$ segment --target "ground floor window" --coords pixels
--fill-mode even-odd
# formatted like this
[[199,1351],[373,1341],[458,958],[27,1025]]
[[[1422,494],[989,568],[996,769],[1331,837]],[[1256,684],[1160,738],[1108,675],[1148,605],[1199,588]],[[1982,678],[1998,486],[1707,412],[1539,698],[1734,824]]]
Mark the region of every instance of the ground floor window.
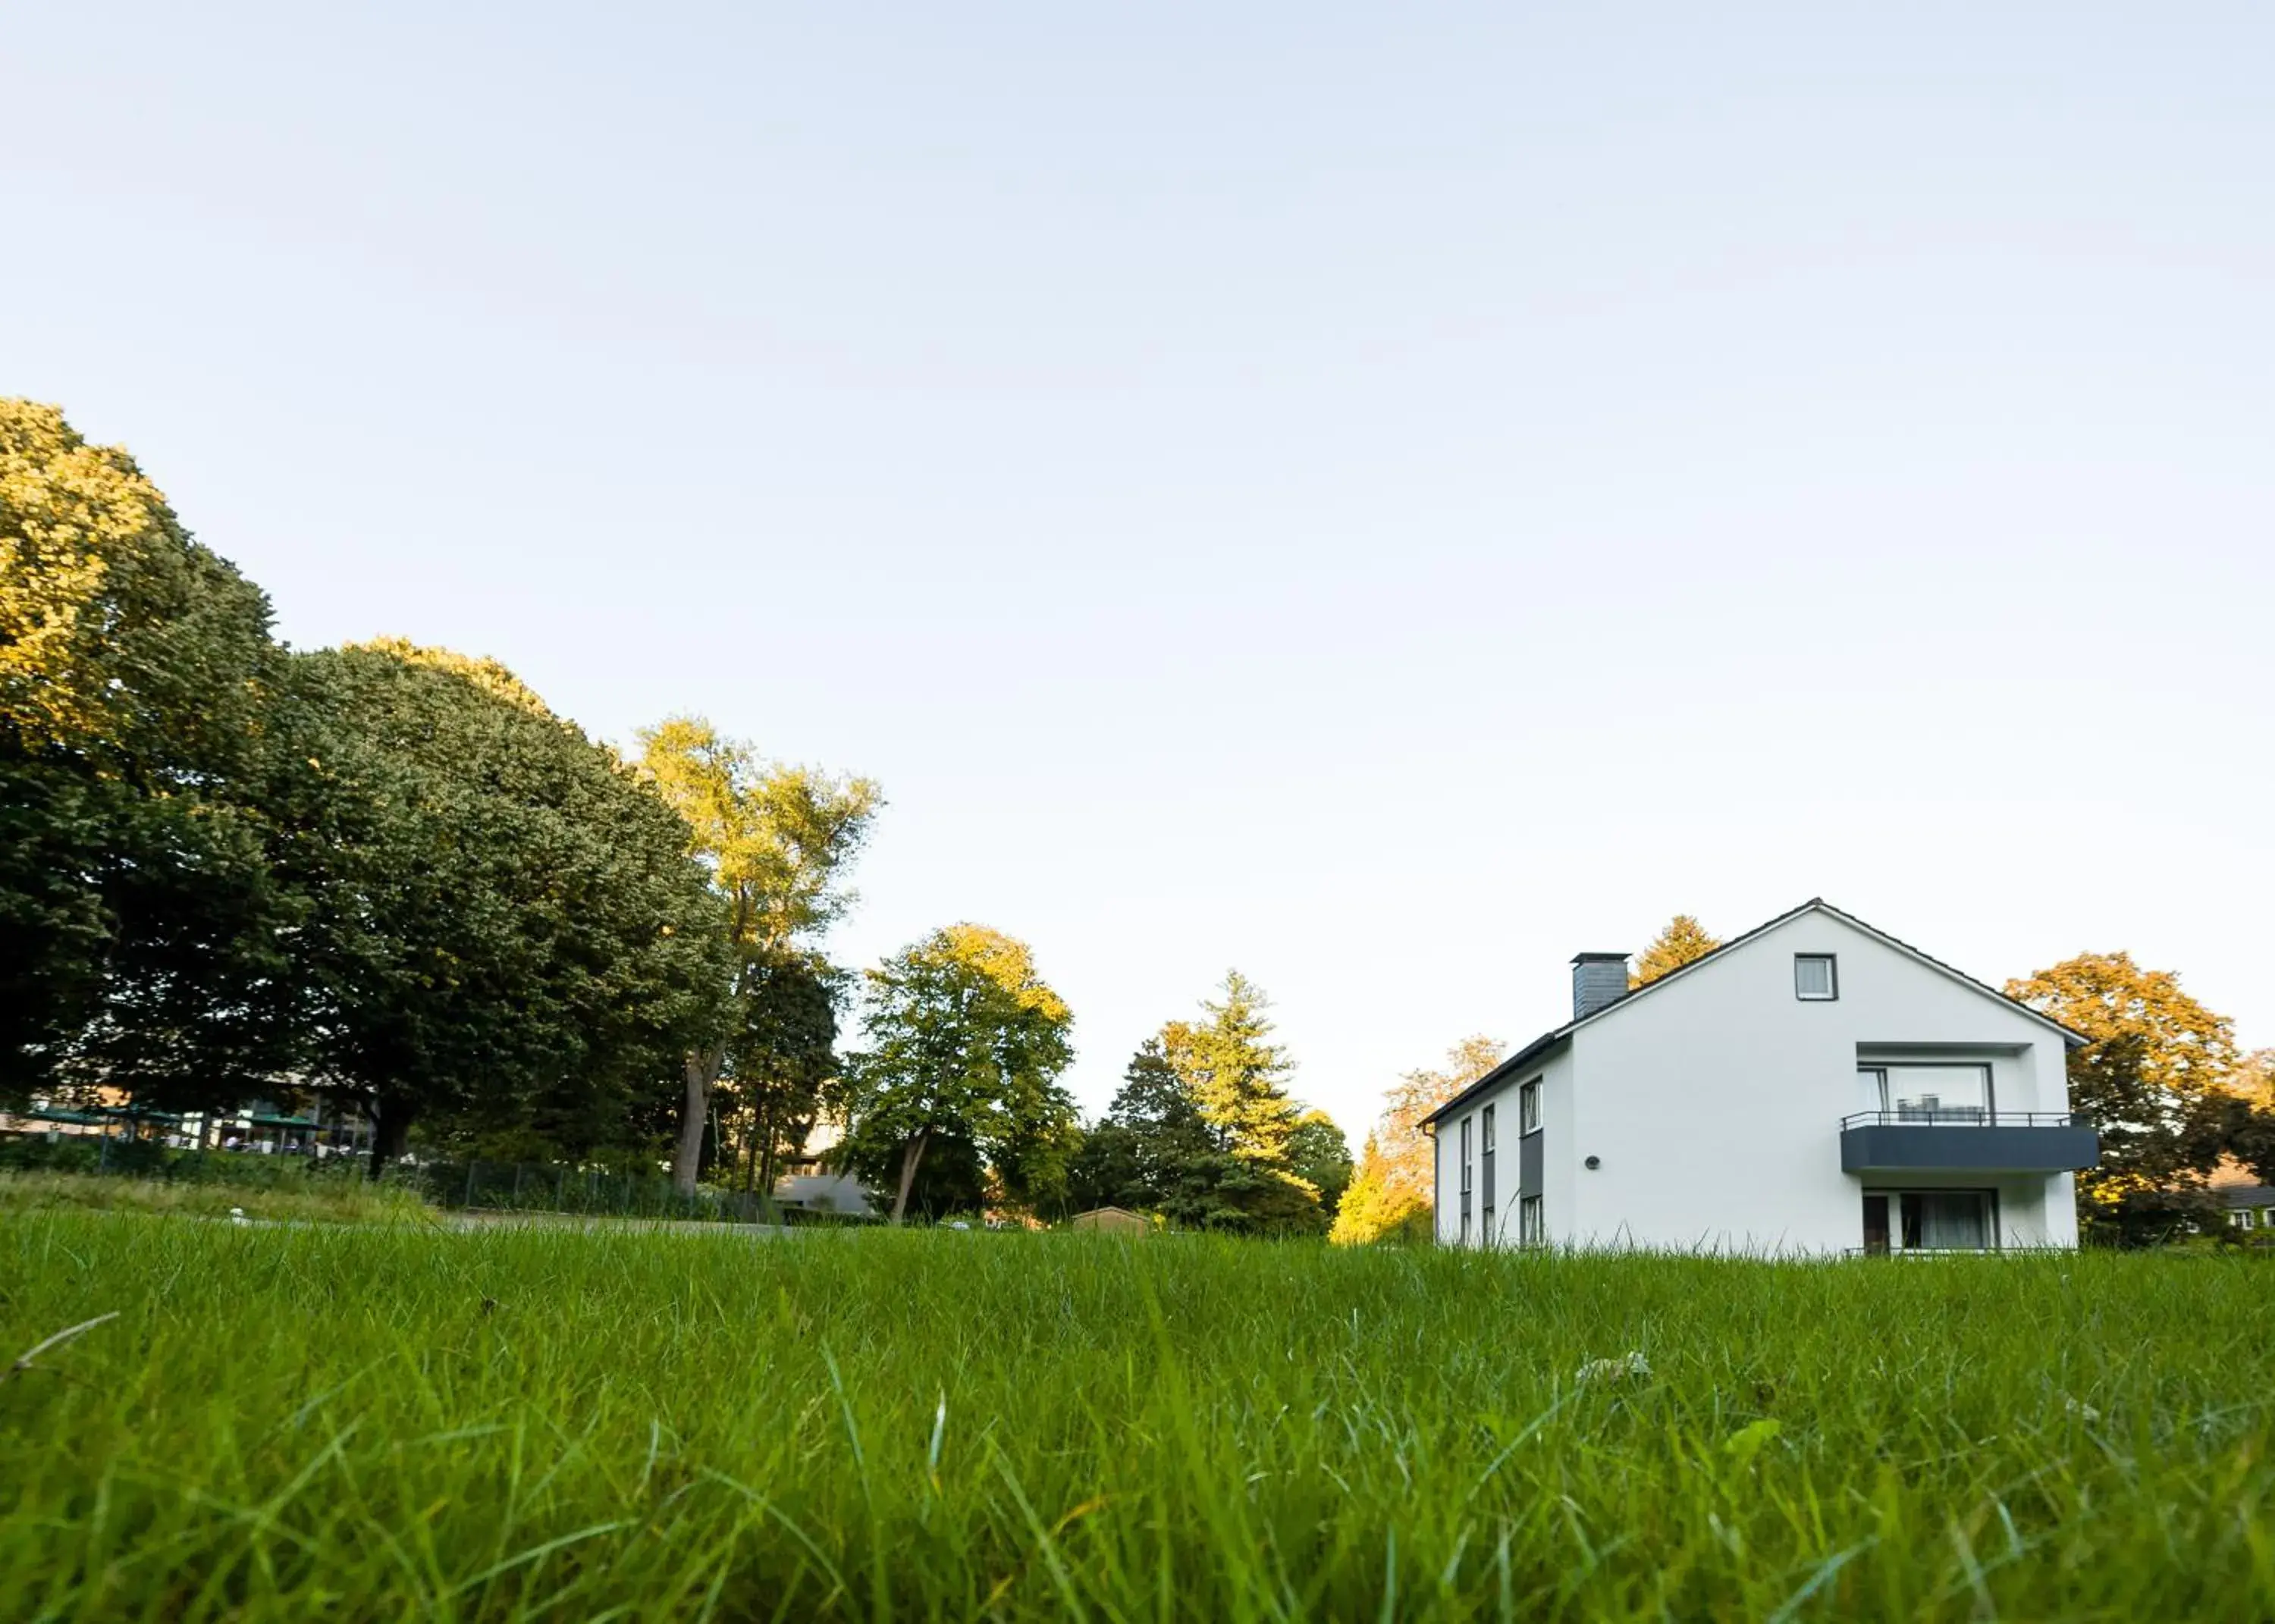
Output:
[[1520,1203],[1520,1241],[1523,1245],[1536,1246],[1546,1243],[1545,1220],[1543,1197],[1522,1197]]
[[1997,1245],[1997,1192],[1976,1190],[1867,1190],[1863,1197],[1863,1249],[1869,1253],[1988,1250]]
[[1496,1239],[1494,1223],[1495,1209],[1488,1204],[1482,1208],[1481,1218],[1483,1243],[1489,1246],[1493,1244]]

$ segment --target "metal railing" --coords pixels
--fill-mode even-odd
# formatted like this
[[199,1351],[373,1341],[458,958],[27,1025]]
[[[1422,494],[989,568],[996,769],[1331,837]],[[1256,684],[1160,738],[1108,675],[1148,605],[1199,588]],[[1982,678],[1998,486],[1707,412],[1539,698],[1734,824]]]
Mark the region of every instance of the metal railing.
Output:
[[1902,1107],[1893,1110],[1860,1112],[1841,1118],[1841,1129],[1873,1126],[2055,1127],[2091,1128],[2094,1122],[2083,1114],[2072,1112],[2025,1112],[1992,1109],[1986,1107],[1939,1106]]

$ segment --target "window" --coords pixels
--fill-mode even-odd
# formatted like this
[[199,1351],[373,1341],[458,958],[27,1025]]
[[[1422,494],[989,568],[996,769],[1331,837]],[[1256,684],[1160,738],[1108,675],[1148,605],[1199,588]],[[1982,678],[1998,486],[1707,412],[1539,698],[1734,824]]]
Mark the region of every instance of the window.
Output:
[[1546,1243],[1546,1236],[1543,1197],[1522,1197],[1520,1203],[1520,1243],[1526,1246],[1538,1246]]
[[1795,979],[1796,997],[1804,1001],[1832,1001],[1838,997],[1836,958],[1831,955],[1796,955],[1795,960]]
[[2229,1220],[2232,1226],[2237,1228],[2249,1230],[2254,1225],[2254,1215],[2251,1208],[2233,1209],[2229,1215]]
[[1530,1134],[1541,1130],[1541,1080],[1537,1078],[1522,1084],[1519,1093],[1521,1134]]
[[1990,1250],[1997,1244],[1997,1205],[1995,1191],[1965,1190],[1864,1192],[1863,1206],[1864,1250],[1870,1253]]
[[1495,1243],[1494,1220],[1496,1190],[1495,1167],[1495,1106],[1488,1105],[1482,1110],[1481,1134],[1481,1237],[1484,1244],[1490,1246]]
[[1995,1121],[1991,1067],[1980,1063],[1952,1064],[1881,1063],[1859,1067],[1859,1085],[1864,1109],[1891,1115],[1901,1123],[1980,1125]]
[[1474,1117],[1464,1117],[1460,1123],[1459,1135],[1460,1192],[1459,1232],[1461,1243],[1467,1246],[1471,1237],[1473,1167],[1472,1152]]

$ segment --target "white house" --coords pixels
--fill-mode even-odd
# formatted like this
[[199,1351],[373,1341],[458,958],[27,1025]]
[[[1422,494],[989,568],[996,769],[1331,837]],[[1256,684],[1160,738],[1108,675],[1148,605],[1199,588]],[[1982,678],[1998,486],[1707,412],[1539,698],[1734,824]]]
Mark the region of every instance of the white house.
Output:
[[2064,1055],[2084,1038],[1818,898],[1772,920],[1675,971],[1630,993],[1626,954],[1582,953],[1573,962],[1573,1019],[1523,1047],[1425,1120],[1436,1143],[1436,1237],[1446,1245],[1543,1244],[1801,1254],[2075,1246],[2073,1172],[2097,1159],[2096,1131],[2069,1114]]

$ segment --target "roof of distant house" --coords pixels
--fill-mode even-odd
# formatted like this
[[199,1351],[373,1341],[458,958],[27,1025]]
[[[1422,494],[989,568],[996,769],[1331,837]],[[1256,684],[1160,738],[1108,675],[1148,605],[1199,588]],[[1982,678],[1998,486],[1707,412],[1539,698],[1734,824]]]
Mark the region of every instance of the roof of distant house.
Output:
[[1577,1029],[1614,1013],[1739,947],[1803,915],[1813,911],[1826,914],[1979,993],[2060,1032],[2069,1047],[2083,1046],[2090,1041],[2084,1034],[1825,902],[1818,896],[1735,937],[1673,971],[1624,993],[1600,1008],[1538,1037],[1421,1120],[1424,1127],[1433,1124],[1462,1105],[1504,1082],[1509,1074],[1557,1052]]

